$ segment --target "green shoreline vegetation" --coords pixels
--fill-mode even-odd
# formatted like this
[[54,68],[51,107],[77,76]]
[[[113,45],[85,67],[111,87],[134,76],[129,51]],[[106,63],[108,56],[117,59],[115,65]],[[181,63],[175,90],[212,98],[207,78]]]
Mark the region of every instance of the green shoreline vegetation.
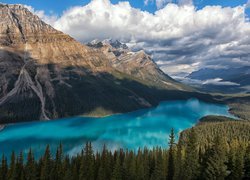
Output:
[[206,117],[203,121],[194,127],[186,130],[181,133],[178,143],[175,143],[175,134],[173,128],[168,140],[169,146],[168,150],[157,147],[151,150],[146,148],[135,151],[131,151],[122,149],[114,151],[110,151],[104,146],[102,152],[94,152],[91,143],[87,143],[84,147],[81,153],[73,157],[64,154],[62,145],[59,146],[54,156],[50,151],[50,147],[48,145],[42,158],[35,160],[32,150],[28,153],[27,160],[24,160],[23,153],[16,154],[13,152],[9,162],[3,154],[0,167],[0,179],[5,180],[9,179],[16,180],[31,180],[35,179],[48,180],[93,180],[103,180],[107,179],[118,180],[136,179],[147,180],[158,180],[164,179],[175,180],[208,179],[250,179],[250,123],[246,121],[233,121],[218,117],[215,121],[211,122],[205,121],[213,117]]

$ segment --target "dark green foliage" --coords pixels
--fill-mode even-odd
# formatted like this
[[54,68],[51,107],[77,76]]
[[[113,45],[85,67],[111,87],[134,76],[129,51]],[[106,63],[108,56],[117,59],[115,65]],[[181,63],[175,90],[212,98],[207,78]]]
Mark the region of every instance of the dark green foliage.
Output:
[[246,147],[246,152],[244,158],[244,176],[249,179],[250,179],[250,145],[248,145],[247,149]]
[[7,161],[4,155],[2,156],[2,160],[0,168],[0,180],[4,180],[7,179],[8,167]]
[[62,170],[63,172],[63,166],[62,162],[63,158],[63,150],[62,145],[61,143],[58,149],[57,147],[55,162],[53,169],[53,179],[56,180],[60,180],[63,178],[62,174],[63,174]]
[[42,180],[49,180],[50,178],[52,165],[52,161],[50,151],[50,147],[48,146],[47,145],[44,156],[42,160],[41,167],[42,165],[41,169],[41,173],[40,178]]
[[36,174],[37,176],[36,170],[36,166],[33,154],[31,148],[30,150],[27,157],[27,162],[25,166],[25,170],[26,178],[27,180],[31,180],[36,179]]
[[94,164],[94,156],[92,147],[91,143],[87,143],[85,147],[83,152],[82,153],[82,158],[79,159],[81,159],[80,174],[80,179],[83,180],[90,180],[94,179],[94,169],[95,171]]
[[[197,139],[199,146],[200,151],[204,154],[204,152],[208,146],[212,146],[214,142],[215,137],[219,136],[221,137],[225,137],[227,142],[232,142],[233,140],[237,140],[241,142],[250,142],[250,123],[247,121],[243,121],[237,120],[239,121],[235,121],[217,122],[203,123],[200,125],[195,126],[194,128],[197,134],[198,134]],[[191,130],[189,128],[189,130],[182,131],[180,140],[182,144],[186,144],[188,139],[189,133]]]
[[241,144],[238,140],[233,140],[230,145],[230,150],[228,156],[228,169],[230,173],[229,178],[230,179],[242,179],[244,172],[244,152],[246,148],[242,146],[242,142]]
[[117,155],[116,158],[115,163],[111,179],[114,180],[122,180],[122,167],[120,159]]
[[21,151],[17,159],[16,166],[17,176],[19,180],[25,180],[25,175],[23,163],[23,154]]
[[201,118],[199,121],[199,123],[203,125],[203,123],[208,123],[221,122],[234,121],[238,121],[235,119],[222,116],[217,116],[209,115],[211,116],[206,116]]
[[7,175],[7,179],[12,180],[17,180],[18,176],[16,166],[16,157],[14,152],[12,152],[10,165],[9,170]]
[[227,165],[226,167],[227,158],[226,153],[227,155],[227,144],[224,138],[216,137],[213,145],[209,151],[208,149],[209,153],[204,161],[205,161],[204,164],[205,167],[203,172],[203,178],[206,179],[213,179],[224,180],[227,175]]
[[169,138],[169,150],[168,165],[168,178],[169,180],[173,180],[175,172],[175,161],[174,163],[175,151],[174,153],[175,149],[175,138],[174,129],[171,129],[171,132]]
[[187,143],[186,148],[185,154],[184,169],[184,178],[187,180],[196,179],[194,178],[198,177],[199,169],[199,164],[198,159],[199,161],[198,146],[197,135],[196,131],[192,128],[189,134]]
[[[13,152],[9,164],[8,164],[4,155],[1,160],[0,171],[0,180],[86,180],[151,180],[165,180],[212,179],[227,179],[231,180],[244,179],[249,179],[250,175],[250,142],[244,134],[247,131],[238,132],[238,128],[242,130],[241,123],[237,124],[234,124],[235,128],[233,133],[238,133],[238,136],[232,136],[227,132],[227,128],[231,128],[229,122],[228,126],[224,126],[224,130],[219,133],[212,133],[220,129],[221,124],[215,123],[204,124],[205,129],[200,125],[181,133],[178,144],[175,144],[175,137],[173,128],[169,137],[169,149],[164,149],[157,147],[151,150],[146,149],[135,151],[131,151],[122,149],[112,152],[104,146],[102,152],[94,152],[91,143],[87,143],[80,154],[73,157],[64,156],[62,145],[59,146],[55,155],[51,154],[48,145],[43,156],[39,160],[35,160],[31,149],[27,156],[27,160],[23,160],[23,153],[16,156]],[[207,139],[200,139],[203,137],[210,137]],[[202,128],[203,134],[199,133]],[[209,127],[213,124],[213,128]]]

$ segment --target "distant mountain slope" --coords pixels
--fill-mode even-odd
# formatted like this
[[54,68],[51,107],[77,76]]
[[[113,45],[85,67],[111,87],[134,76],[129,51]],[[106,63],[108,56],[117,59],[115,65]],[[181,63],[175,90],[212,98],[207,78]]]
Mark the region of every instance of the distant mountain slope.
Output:
[[[250,66],[246,66],[244,67],[225,69],[202,69],[194,72],[187,76],[187,78],[198,80],[204,82],[206,82],[202,84],[202,88],[206,90],[217,91],[232,93],[237,92],[250,92]],[[216,84],[210,83],[206,83],[214,79],[221,79]],[[226,84],[224,83],[224,84],[221,82],[227,82]]]
[[237,68],[223,69],[211,69],[205,68],[207,69],[201,69],[197,71],[191,73],[191,74],[187,76],[192,79],[204,80],[217,78],[221,78],[225,80],[233,79],[233,78],[243,74],[245,75],[249,75],[250,73],[250,66],[246,66],[244,67]]
[[126,44],[124,44],[116,40],[109,40],[99,41],[95,40],[87,44],[89,46],[101,50],[110,60],[112,67],[122,72],[152,84],[153,85],[158,85],[162,87],[183,90],[188,88],[174,80],[163,72],[156,64],[151,58],[151,57],[142,50],[137,52],[134,52],[129,49]]
[[162,72],[146,53],[142,52],[131,53],[124,45],[114,42],[100,49],[83,45],[67,35],[54,29],[50,26],[46,24],[21,5],[8,5],[0,4],[0,117],[0,123],[7,123],[43,119],[51,119],[79,115],[83,114],[92,116],[131,111],[136,109],[148,107],[155,105],[160,101],[166,99],[187,98],[193,95],[187,92],[188,88],[170,78]]

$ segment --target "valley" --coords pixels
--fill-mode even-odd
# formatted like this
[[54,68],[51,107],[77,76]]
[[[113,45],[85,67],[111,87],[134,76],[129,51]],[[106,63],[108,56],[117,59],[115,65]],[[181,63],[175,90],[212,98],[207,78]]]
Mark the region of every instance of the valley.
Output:
[[[41,20],[22,5],[1,5],[2,14],[1,12],[0,37],[0,42],[1,46],[0,53],[1,72],[0,79],[0,124],[10,124],[18,122],[22,122],[63,118],[78,116],[93,117],[98,117],[129,112],[141,109],[154,107],[167,100],[186,100],[194,97],[206,102],[225,104],[229,105],[231,113],[240,118],[248,120],[249,96],[247,95],[208,93],[191,87],[178,82],[163,72],[146,52],[142,51],[133,51],[129,49],[127,45],[115,40],[109,39],[102,41],[95,40],[85,45],[78,42],[71,37],[53,28]],[[189,76],[195,78],[198,71]],[[238,72],[238,69],[230,73]]]
[[162,101],[195,98],[209,102],[216,102],[211,95],[205,93],[201,93],[190,87],[176,81],[164,73],[156,64],[147,53],[143,51],[133,52],[124,44],[117,41],[107,40],[102,42],[94,41],[86,45],[79,43],[71,37],[61,32],[56,30],[49,25],[45,23],[27,9],[21,5],[1,5],[1,12],[0,37],[0,61],[1,65],[0,72],[0,124],[7,124],[28,121],[56,119],[81,115],[88,116],[102,116],[133,111],[138,109],[156,106]]
[[[19,4],[10,4],[8,0],[6,4],[0,2],[0,180],[131,180],[175,180],[212,179],[227,180],[236,179],[250,179],[250,97],[249,28],[249,3],[229,6],[225,2],[217,4],[204,2],[186,1],[124,1],[96,0],[81,2],[62,1],[53,8],[54,1],[47,2],[25,1],[25,5]],[[208,5],[202,7],[203,2]]]

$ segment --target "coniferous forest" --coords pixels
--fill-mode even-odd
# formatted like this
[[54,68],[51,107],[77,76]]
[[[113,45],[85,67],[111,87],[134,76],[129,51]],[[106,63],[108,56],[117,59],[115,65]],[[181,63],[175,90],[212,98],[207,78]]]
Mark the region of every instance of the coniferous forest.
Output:
[[[112,152],[104,146],[102,152],[95,152],[90,142],[83,147],[82,152],[76,156],[70,157],[64,154],[62,144],[58,147],[56,153],[52,154],[48,145],[42,157],[36,161],[32,149],[28,152],[27,159],[24,159],[22,151],[18,154],[13,153],[8,163],[6,157],[2,156],[0,171],[0,179],[3,180],[110,180],[152,180],[163,180],[167,179],[171,180],[216,179],[227,179],[231,180],[244,179],[250,179],[250,135],[248,137],[250,122],[218,122],[216,123],[204,123],[181,133],[177,144],[176,142],[176,135],[173,128],[168,139],[169,146],[168,149],[156,148],[149,150],[146,148],[135,151],[131,151],[122,149]],[[244,132],[243,129],[249,129]]]

